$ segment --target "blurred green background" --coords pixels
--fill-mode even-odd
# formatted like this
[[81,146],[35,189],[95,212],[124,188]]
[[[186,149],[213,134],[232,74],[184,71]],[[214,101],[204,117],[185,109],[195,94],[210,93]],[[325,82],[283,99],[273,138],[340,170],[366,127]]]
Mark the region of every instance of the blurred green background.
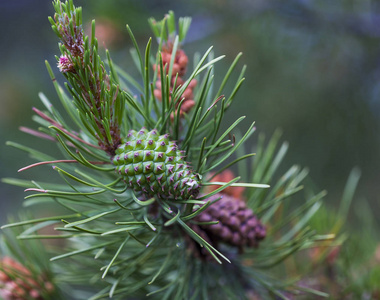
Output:
[[[125,68],[132,66],[128,50],[132,46],[124,26],[128,22],[142,47],[152,34],[146,20],[151,16],[160,19],[169,9],[174,10],[177,16],[193,16],[193,23],[184,48],[190,57],[197,51],[204,52],[210,45],[214,45],[216,55],[227,54],[226,58],[219,65],[215,76],[220,78],[239,51],[244,53],[241,62],[248,65],[245,82],[239,93],[237,104],[229,114],[230,119],[246,114],[250,120],[256,120],[258,131],[270,136],[277,127],[283,130],[283,140],[288,140],[291,146],[284,169],[295,163],[309,167],[314,184],[319,188],[328,190],[327,204],[333,210],[340,198],[349,172],[356,165],[363,171],[353,208],[360,206],[361,199],[367,199],[375,221],[380,215],[379,186],[380,173],[380,2],[367,0],[353,1],[319,1],[305,0],[283,1],[266,0],[152,1],[131,0],[85,1],[76,0],[76,6],[83,6],[84,18],[87,24],[95,17],[97,21],[99,41],[110,49],[114,62]],[[53,11],[50,0],[19,1],[0,1],[1,54],[0,91],[1,102],[0,119],[0,177],[42,178],[48,166],[41,167],[18,174],[17,169],[34,162],[20,151],[4,145],[9,140],[43,149],[52,145],[47,142],[39,141],[17,130],[19,126],[35,127],[31,119],[33,106],[42,108],[37,94],[42,90],[54,104],[58,101],[44,65],[44,59],[55,65],[54,55],[58,54],[57,39],[51,29],[47,18]],[[6,215],[20,207],[24,194],[21,188],[1,184],[0,223],[4,224]],[[56,72],[59,80],[63,81],[63,77]],[[252,146],[258,138],[251,139]],[[361,226],[359,221],[355,226]]]

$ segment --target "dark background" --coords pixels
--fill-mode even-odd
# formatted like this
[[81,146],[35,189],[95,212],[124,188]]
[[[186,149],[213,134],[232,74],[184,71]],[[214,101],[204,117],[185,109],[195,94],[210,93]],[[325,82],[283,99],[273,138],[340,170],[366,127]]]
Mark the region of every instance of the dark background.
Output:
[[[193,23],[184,48],[190,57],[197,51],[204,52],[210,45],[214,45],[215,55],[227,54],[226,59],[218,65],[217,77],[222,78],[224,71],[240,51],[244,53],[241,62],[248,65],[245,82],[239,93],[236,105],[229,114],[229,123],[241,115],[247,115],[249,120],[255,120],[258,131],[270,136],[277,127],[283,130],[282,139],[290,142],[290,149],[283,168],[288,168],[294,163],[309,167],[312,180],[317,188],[329,191],[326,201],[330,209],[335,209],[340,198],[350,170],[356,165],[361,169],[362,174],[352,210],[368,201],[374,218],[379,219],[380,141],[379,137],[380,91],[380,7],[376,1],[288,1],[220,0],[198,1],[159,1],[84,0],[74,3],[83,7],[84,19],[87,25],[93,18],[97,19],[99,39],[110,49],[114,62],[128,69],[131,65],[128,49],[131,45],[124,24],[130,25],[142,47],[151,35],[147,20],[150,15],[160,20],[169,9],[175,11],[177,17],[189,15],[193,17]],[[37,127],[31,119],[33,106],[43,108],[38,97],[39,92],[43,91],[54,104],[58,102],[44,63],[45,59],[55,65],[54,55],[59,54],[56,35],[51,31],[47,16],[54,14],[50,0],[19,1],[0,1],[0,104],[0,177],[14,177],[30,179],[34,176],[43,177],[49,167],[44,166],[18,174],[17,169],[34,162],[26,154],[5,145],[5,141],[10,140],[43,150],[51,145],[18,131],[19,125]],[[6,216],[20,208],[24,194],[22,188],[1,184],[0,223],[5,223]],[[257,140],[257,136],[249,141],[253,145]],[[61,83],[63,78],[55,71]],[[356,227],[360,226],[360,221],[356,221]]]

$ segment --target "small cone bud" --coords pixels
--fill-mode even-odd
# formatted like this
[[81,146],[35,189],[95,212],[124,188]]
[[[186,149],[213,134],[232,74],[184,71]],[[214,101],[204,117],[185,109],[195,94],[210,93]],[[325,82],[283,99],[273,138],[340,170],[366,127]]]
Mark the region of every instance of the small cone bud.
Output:
[[193,100],[187,100],[182,104],[181,109],[184,113],[188,113],[195,105],[195,101]]
[[[181,85],[181,86],[186,82],[183,78],[186,72],[188,61],[188,57],[182,49],[178,49],[175,55],[174,61],[172,67],[171,85],[169,90],[172,92],[173,90]],[[192,108],[195,104],[193,99],[194,95],[193,91],[197,83],[197,82],[194,78],[189,84],[176,104],[176,109],[182,100],[184,101],[180,109],[180,117],[183,117],[184,113],[189,113]],[[172,58],[172,54],[173,46],[170,42],[162,47],[161,58],[162,56],[162,63],[166,70],[167,75],[169,71],[170,62]],[[156,81],[156,88],[154,92],[155,97],[160,101],[162,100],[161,88],[161,80]],[[152,69],[156,70],[159,78],[161,77],[160,68],[159,66],[154,65]],[[170,119],[174,120],[174,114],[172,114]],[[185,105],[189,100],[190,102]]]
[[192,89],[194,89],[195,88],[197,84],[197,80],[196,79],[192,79],[190,82],[188,87]]
[[155,89],[154,91],[154,95],[157,99],[161,101],[162,99],[162,94],[160,89]]
[[190,99],[193,98],[193,93],[191,89],[189,88],[185,89],[185,90],[182,96],[183,97],[186,99]]
[[62,54],[58,61],[58,63],[57,65],[61,73],[69,72],[73,72],[74,70],[74,66],[67,56]]

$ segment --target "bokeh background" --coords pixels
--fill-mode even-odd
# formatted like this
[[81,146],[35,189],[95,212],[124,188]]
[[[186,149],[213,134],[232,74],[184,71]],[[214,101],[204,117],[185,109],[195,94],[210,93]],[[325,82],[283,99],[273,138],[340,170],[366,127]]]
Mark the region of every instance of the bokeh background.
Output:
[[[355,209],[368,204],[368,216],[380,227],[380,195],[379,191],[380,173],[380,2],[368,0],[339,0],[335,1],[291,0],[287,1],[267,0],[198,0],[190,1],[96,0],[86,1],[77,0],[75,5],[84,7],[84,19],[88,25],[92,18],[97,19],[99,40],[109,49],[115,62],[126,69],[132,66],[128,49],[132,46],[124,26],[128,22],[142,47],[152,34],[146,20],[151,16],[160,19],[169,9],[174,10],[177,16],[193,16],[193,23],[184,48],[190,57],[197,51],[204,52],[210,45],[214,45],[216,55],[227,54],[226,58],[220,63],[216,75],[220,77],[240,51],[244,53],[240,64],[247,64],[246,80],[238,95],[239,100],[229,115],[230,119],[246,114],[250,120],[256,120],[258,131],[270,136],[277,127],[283,130],[282,139],[291,143],[284,169],[295,163],[309,167],[313,184],[320,189],[326,189],[329,193],[326,199],[329,209],[334,210],[337,206],[350,170],[357,165],[361,169],[362,175],[352,208],[348,226],[361,230],[361,220],[356,217]],[[4,145],[9,140],[43,149],[52,145],[34,139],[18,130],[19,125],[34,127],[31,110],[33,106],[41,108],[38,92],[44,92],[53,103],[57,101],[50,79],[45,68],[44,60],[55,63],[54,55],[58,54],[57,39],[51,29],[47,18],[53,11],[50,0],[19,0],[15,1],[0,1],[0,163],[0,177],[14,177],[30,179],[37,174],[41,178],[48,165],[18,174],[17,169],[34,162],[20,151]],[[20,208],[24,196],[23,189],[1,183],[0,224],[6,223],[6,216]],[[254,146],[257,136],[250,141]],[[57,71],[58,80],[63,81]]]

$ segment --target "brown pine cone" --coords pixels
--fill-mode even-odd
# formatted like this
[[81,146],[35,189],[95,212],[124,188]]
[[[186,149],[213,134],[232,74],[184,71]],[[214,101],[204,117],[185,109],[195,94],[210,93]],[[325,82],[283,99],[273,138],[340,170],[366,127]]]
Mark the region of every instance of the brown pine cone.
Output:
[[218,247],[218,243],[224,243],[238,248],[241,253],[244,247],[258,247],[260,241],[264,239],[266,235],[266,228],[258,219],[254,214],[252,210],[247,207],[244,201],[227,195],[217,194],[207,200],[214,200],[220,197],[223,198],[210,206],[204,211],[193,219],[193,221],[201,223],[202,222],[219,221],[219,223],[212,225],[192,224],[192,229],[197,232],[200,236],[206,236],[213,246]]

